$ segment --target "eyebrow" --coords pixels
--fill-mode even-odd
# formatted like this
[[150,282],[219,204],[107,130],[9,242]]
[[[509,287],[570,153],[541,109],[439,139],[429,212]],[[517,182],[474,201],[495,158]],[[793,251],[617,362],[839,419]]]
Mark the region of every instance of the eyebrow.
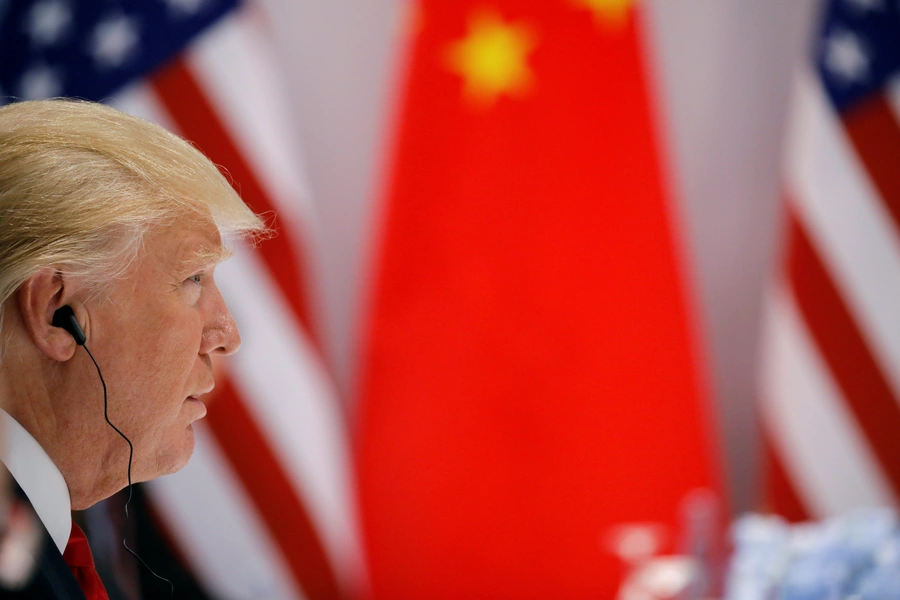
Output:
[[223,245],[215,246],[204,244],[195,251],[187,253],[179,262],[179,270],[185,273],[192,272],[200,268],[218,264],[233,255],[233,250]]
[[216,247],[212,247],[205,245],[195,252],[191,256],[188,260],[195,260],[199,262],[217,264],[229,258],[233,255],[233,250],[222,244]]

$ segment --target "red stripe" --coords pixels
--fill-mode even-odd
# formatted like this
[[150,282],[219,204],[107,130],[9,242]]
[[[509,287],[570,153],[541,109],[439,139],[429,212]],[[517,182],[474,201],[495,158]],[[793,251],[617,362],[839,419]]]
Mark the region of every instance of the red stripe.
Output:
[[768,512],[773,512],[792,522],[799,522],[810,519],[810,514],[797,492],[791,476],[787,473],[780,455],[774,447],[769,433],[765,432],[762,437],[763,449],[764,485],[763,511]]
[[896,227],[900,230],[900,178],[898,168],[900,164],[900,128],[894,113],[883,94],[875,94],[861,102],[841,116],[849,138],[893,220]]
[[207,421],[225,456],[233,467],[245,490],[252,500],[289,566],[293,577],[309,600],[334,600],[342,597],[337,580],[304,505],[300,501],[260,428],[239,397],[237,392],[228,377],[223,377],[221,382],[217,383],[215,401],[211,403]]
[[799,309],[818,348],[841,391],[844,400],[854,416],[895,491],[900,492],[900,407],[867,344],[825,267],[802,226],[795,216],[791,214],[790,251],[788,262],[788,275]]
[[[266,215],[275,214],[275,209],[255,174],[244,159],[242,153],[223,126],[213,105],[209,102],[183,59],[179,57],[156,72],[149,81],[183,136],[198,146],[211,161],[226,169],[242,198],[256,213]],[[296,246],[291,241],[292,232],[279,227],[278,234],[259,246],[256,251],[263,259],[302,325],[309,329],[310,324],[307,298],[301,282],[307,281],[300,261],[296,259]]]

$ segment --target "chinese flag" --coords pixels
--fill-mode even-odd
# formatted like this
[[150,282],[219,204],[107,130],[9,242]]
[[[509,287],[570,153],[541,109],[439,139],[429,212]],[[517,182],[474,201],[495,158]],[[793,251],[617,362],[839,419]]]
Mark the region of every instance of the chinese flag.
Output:
[[606,541],[619,524],[657,522],[671,531],[669,550],[676,550],[679,513],[686,495],[698,488],[718,490],[718,467],[712,457],[695,330],[690,316],[686,280],[672,221],[672,204],[660,163],[658,132],[641,36],[641,9],[623,0],[431,1],[419,5],[392,160],[360,384],[358,463],[363,528],[374,596],[378,599],[611,598],[626,571]]

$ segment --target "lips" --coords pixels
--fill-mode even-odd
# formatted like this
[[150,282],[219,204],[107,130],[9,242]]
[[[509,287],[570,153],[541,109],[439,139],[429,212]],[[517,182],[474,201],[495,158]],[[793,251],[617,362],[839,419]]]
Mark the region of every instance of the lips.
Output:
[[214,389],[215,385],[213,381],[199,387],[184,400],[186,402],[202,407],[202,413],[196,418],[201,418],[206,415],[207,408],[206,404],[200,397],[210,393]]
[[207,407],[205,403],[195,396],[188,396],[185,401],[186,405],[194,407],[200,409],[198,414],[197,414],[191,418],[191,421],[203,418],[207,413]]

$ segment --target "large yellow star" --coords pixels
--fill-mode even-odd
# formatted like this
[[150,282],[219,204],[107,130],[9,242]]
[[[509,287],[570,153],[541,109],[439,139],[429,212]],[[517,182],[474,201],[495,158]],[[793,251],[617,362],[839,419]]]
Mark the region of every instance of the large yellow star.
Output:
[[501,94],[521,97],[532,85],[533,75],[526,61],[527,55],[535,46],[535,37],[530,28],[522,24],[506,23],[494,11],[482,10],[473,13],[469,21],[467,34],[464,38],[449,45],[445,58],[450,69],[464,78],[464,96],[479,108],[489,108]]
[[572,0],[578,5],[587,8],[593,12],[597,22],[609,26],[622,26],[625,22],[630,8],[635,0]]

